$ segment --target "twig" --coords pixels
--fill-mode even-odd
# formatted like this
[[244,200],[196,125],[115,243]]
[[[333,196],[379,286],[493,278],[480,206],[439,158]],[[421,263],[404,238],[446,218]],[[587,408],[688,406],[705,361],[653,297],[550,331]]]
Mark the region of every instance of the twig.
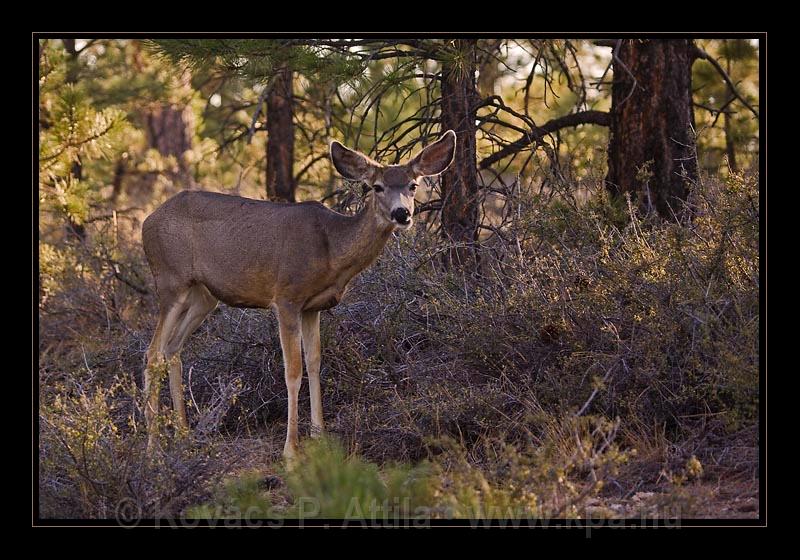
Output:
[[615,64],[619,64],[622,69],[630,76],[633,81],[631,89],[625,98],[616,106],[614,110],[619,110],[619,107],[623,105],[633,94],[638,84],[638,82],[633,74],[624,62],[619,58],[618,53],[623,41],[620,38],[612,50],[612,58]]
[[508,156],[517,153],[536,141],[540,140],[546,135],[563,128],[585,124],[594,124],[602,126],[610,126],[610,114],[602,111],[589,110],[571,114],[550,121],[541,126],[531,130],[522,137],[482,160],[479,165],[479,169],[485,169]]
[[[599,387],[596,387],[591,394],[580,410],[576,413],[576,417],[581,416],[586,410],[596,396],[600,389]],[[610,375],[613,370],[615,364],[612,364],[607,371],[603,377],[602,382],[605,383],[608,379]]]
[[248,132],[248,138],[247,142],[248,146],[251,143],[253,135],[255,131],[255,126],[260,115],[263,109],[264,104],[267,96],[273,88],[273,82],[270,85],[264,88],[259,97],[254,114],[249,127]]
[[128,278],[122,275],[119,269],[119,265],[117,263],[113,263],[112,266],[113,274],[115,278],[128,286],[135,291],[141,295],[147,295],[151,292],[148,289],[142,286],[138,285]]
[[738,91],[735,85],[727,73],[722,67],[717,60],[712,57],[705,51],[695,45],[693,52],[696,58],[702,59],[708,61],[717,71],[722,77],[729,89],[732,95],[737,99],[748,109],[753,113],[756,118],[759,118],[759,112],[748,102],[744,98]]

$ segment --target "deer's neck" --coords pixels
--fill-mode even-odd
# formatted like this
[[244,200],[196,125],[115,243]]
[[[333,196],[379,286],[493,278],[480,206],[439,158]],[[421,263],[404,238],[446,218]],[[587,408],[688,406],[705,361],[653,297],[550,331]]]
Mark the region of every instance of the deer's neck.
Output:
[[343,229],[334,249],[334,258],[339,268],[352,277],[366,268],[375,261],[384,247],[394,229],[392,225],[381,221],[374,211],[374,201],[371,197],[364,209],[356,215],[348,219],[347,226]]

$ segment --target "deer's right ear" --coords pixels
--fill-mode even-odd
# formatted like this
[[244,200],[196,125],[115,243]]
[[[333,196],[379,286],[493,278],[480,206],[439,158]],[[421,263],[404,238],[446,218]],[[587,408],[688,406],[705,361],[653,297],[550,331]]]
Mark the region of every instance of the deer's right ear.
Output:
[[335,168],[344,178],[355,181],[362,181],[366,180],[371,167],[369,159],[361,153],[351,150],[347,148],[337,141],[332,141],[330,147],[330,152],[332,161]]
[[447,130],[437,141],[423,149],[417,156],[413,158],[409,164],[414,173],[420,176],[433,176],[438,175],[445,171],[451,164],[455,156],[456,140],[456,133],[452,130]]

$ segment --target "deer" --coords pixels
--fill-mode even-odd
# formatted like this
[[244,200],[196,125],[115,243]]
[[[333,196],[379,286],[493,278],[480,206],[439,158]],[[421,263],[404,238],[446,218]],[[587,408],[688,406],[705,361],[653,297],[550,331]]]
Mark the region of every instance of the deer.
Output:
[[189,433],[183,390],[181,352],[186,341],[221,301],[230,307],[272,309],[276,314],[288,397],[287,433],[282,457],[291,464],[298,455],[298,398],[302,382],[302,354],[305,360],[311,404],[311,437],[319,437],[324,431],[320,373],[321,365],[320,312],[338,306],[354,277],[374,263],[395,230],[404,231],[412,228],[416,187],[422,178],[441,175],[455,158],[456,134],[450,129],[404,164],[384,165],[333,140],[328,148],[334,169],[347,180],[363,183],[367,190],[364,208],[354,215],[340,214],[318,202],[280,203],[200,190],[182,191],[163,203],[142,224],[142,243],[155,283],[159,312],[152,341],[147,350],[144,372],[144,407],[148,438],[148,453],[155,448],[161,378],[168,372],[170,392],[178,430]]

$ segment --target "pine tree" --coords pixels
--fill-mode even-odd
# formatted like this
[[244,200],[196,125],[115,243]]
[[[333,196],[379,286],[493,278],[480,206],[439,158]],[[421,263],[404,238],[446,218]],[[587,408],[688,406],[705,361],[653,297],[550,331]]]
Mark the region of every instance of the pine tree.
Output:
[[646,212],[656,212],[665,218],[679,212],[681,202],[686,200],[690,185],[697,177],[697,166],[691,86],[692,40],[649,40],[627,39],[621,42],[614,62],[614,83],[612,91],[611,125],[606,183],[613,194],[631,193],[639,206]]
[[42,45],[40,61],[39,132],[39,201],[43,208],[61,216],[74,232],[76,225],[80,230],[89,216],[91,204],[99,200],[99,193],[104,181],[85,173],[85,167],[95,160],[110,160],[121,151],[120,138],[127,124],[124,113],[116,107],[98,109],[77,76],[74,56],[58,42],[48,41]]

